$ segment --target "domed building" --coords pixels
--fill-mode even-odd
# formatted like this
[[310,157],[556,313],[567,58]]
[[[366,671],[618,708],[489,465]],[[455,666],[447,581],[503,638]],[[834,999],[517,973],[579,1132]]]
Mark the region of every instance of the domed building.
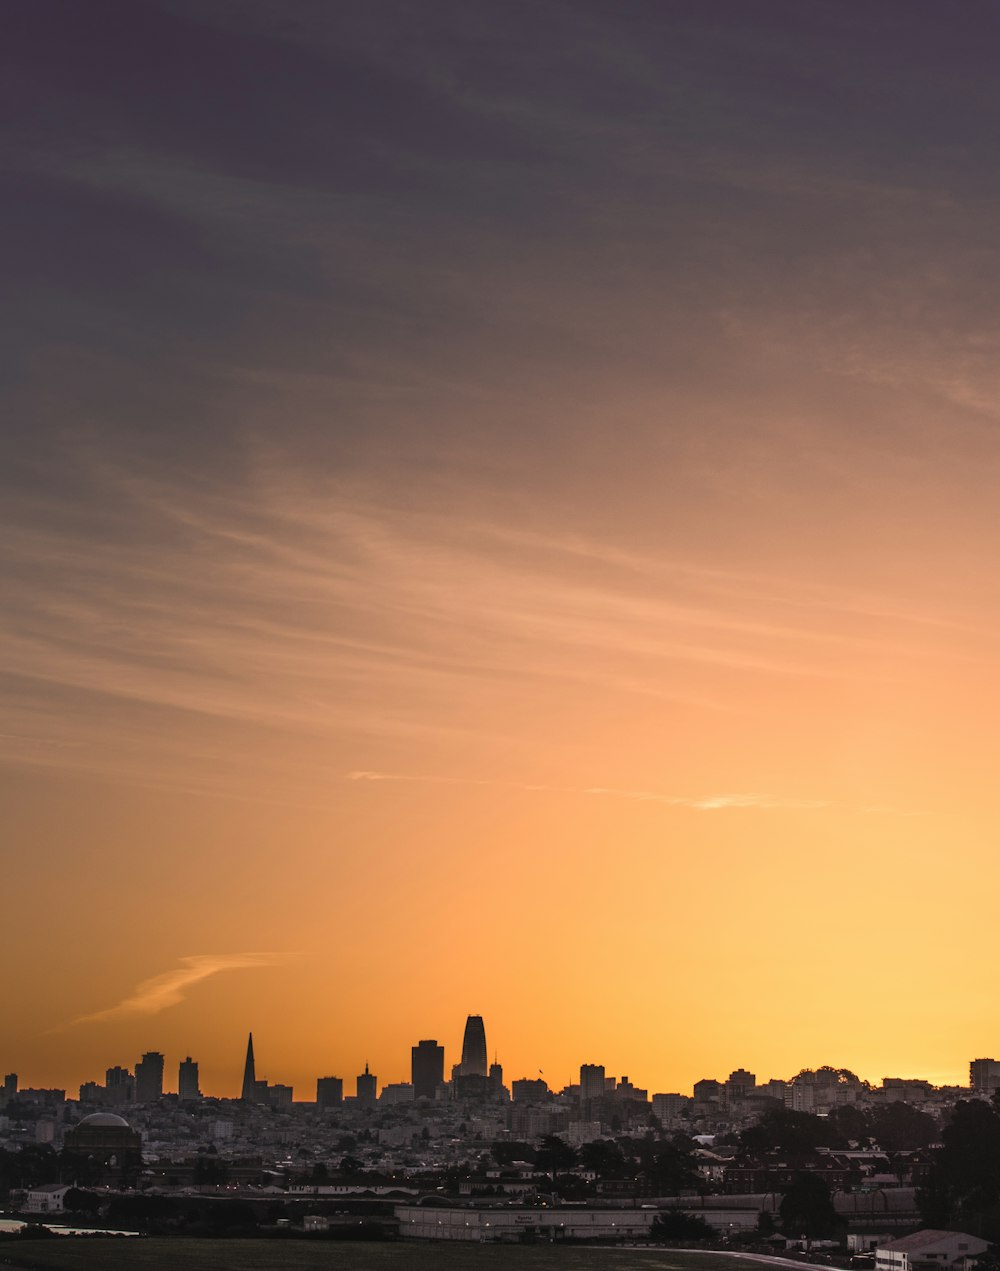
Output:
[[122,1116],[108,1112],[97,1112],[85,1117],[65,1134],[64,1148],[67,1153],[80,1156],[103,1171],[109,1179],[128,1181],[138,1175],[142,1165],[142,1138],[140,1133],[132,1128]]

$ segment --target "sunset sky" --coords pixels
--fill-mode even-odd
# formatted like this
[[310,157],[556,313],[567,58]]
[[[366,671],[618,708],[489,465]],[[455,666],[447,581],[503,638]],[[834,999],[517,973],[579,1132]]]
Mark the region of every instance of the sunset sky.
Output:
[[410,1045],[435,1037],[457,1061],[466,1014],[481,1013],[507,1078],[544,1074],[557,1087],[591,1061],[656,1092],[746,1066],[764,1080],[830,1062],[876,1082],[886,1074],[965,1083],[971,1057],[998,1054],[996,899],[1000,878],[997,730],[1000,713],[1000,98],[996,78],[1000,9],[986,0],[752,0],[14,0],[4,18],[0,506],[0,771],[3,987],[0,1069],[69,1091],[150,1049],[200,1062],[203,1090],[238,1095],[247,1030],[254,1029],[258,1073],[312,1099],[317,1075],[408,1080]]

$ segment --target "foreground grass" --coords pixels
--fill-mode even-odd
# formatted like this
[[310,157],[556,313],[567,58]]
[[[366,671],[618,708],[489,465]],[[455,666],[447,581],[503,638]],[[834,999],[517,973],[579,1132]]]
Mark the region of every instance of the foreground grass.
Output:
[[234,1239],[107,1239],[62,1237],[18,1246],[12,1242],[0,1242],[0,1267],[29,1271],[249,1271],[389,1271],[761,1271],[761,1264],[732,1258],[672,1250],[526,1246],[490,1246],[460,1243],[357,1243],[337,1241]]

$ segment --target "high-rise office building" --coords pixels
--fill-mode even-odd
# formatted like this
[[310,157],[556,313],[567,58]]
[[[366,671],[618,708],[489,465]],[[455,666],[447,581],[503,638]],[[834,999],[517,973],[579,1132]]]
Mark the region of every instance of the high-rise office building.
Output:
[[693,1098],[696,1103],[704,1105],[721,1101],[723,1090],[722,1084],[716,1080],[706,1078],[693,1083]]
[[438,1086],[444,1081],[444,1048],[438,1044],[436,1040],[421,1040],[418,1045],[411,1048],[411,1074],[414,1098],[435,1098]]
[[740,1068],[730,1073],[728,1080],[726,1084],[730,1091],[738,1089],[745,1092],[749,1092],[754,1090],[756,1086],[756,1075],[746,1069]]
[[135,1066],[135,1096],[138,1103],[154,1103],[162,1097],[163,1088],[164,1056],[158,1052],[146,1052]]
[[1000,1063],[991,1058],[978,1058],[970,1061],[970,1086],[973,1091],[982,1094],[991,1095],[1000,1088]]
[[4,1104],[12,1100],[16,1097],[18,1089],[18,1075],[15,1073],[11,1073],[4,1076],[2,1097]]
[[513,1080],[511,1087],[513,1102],[520,1103],[545,1102],[549,1094],[547,1083],[542,1077],[529,1079],[525,1078]]
[[201,1098],[201,1093],[199,1087],[199,1077],[198,1064],[189,1055],[179,1064],[178,1077],[178,1096],[181,1101],[194,1101]]
[[106,1102],[112,1106],[118,1106],[133,1102],[135,1098],[135,1079],[125,1067],[115,1066],[106,1070],[105,1077]]
[[580,1070],[580,1099],[582,1104],[604,1096],[606,1088],[605,1069],[603,1065],[589,1064],[582,1064]]
[[255,1065],[252,1032],[249,1032],[241,1095],[242,1101],[252,1103],[257,1101],[257,1096],[255,1072]]
[[679,1093],[657,1093],[652,1096],[652,1114],[660,1122],[661,1126],[672,1127],[674,1122],[689,1105],[691,1101],[690,1098]]
[[377,1098],[377,1077],[369,1072],[369,1067],[366,1062],[364,1073],[357,1076],[356,1083],[356,1101],[359,1108],[363,1109],[376,1107]]
[[482,1016],[470,1015],[467,1019],[464,1033],[461,1064],[461,1076],[488,1076],[488,1062],[484,1022]]
[[343,1102],[343,1080],[338,1077],[329,1076],[317,1078],[317,1094],[316,1098],[317,1108],[321,1110],[342,1106]]

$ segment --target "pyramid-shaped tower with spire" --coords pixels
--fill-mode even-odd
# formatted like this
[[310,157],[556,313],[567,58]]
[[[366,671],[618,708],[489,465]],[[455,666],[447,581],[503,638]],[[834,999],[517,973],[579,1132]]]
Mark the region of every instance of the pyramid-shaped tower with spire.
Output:
[[252,1031],[248,1039],[241,1097],[244,1102],[255,1102],[256,1088],[255,1067]]

